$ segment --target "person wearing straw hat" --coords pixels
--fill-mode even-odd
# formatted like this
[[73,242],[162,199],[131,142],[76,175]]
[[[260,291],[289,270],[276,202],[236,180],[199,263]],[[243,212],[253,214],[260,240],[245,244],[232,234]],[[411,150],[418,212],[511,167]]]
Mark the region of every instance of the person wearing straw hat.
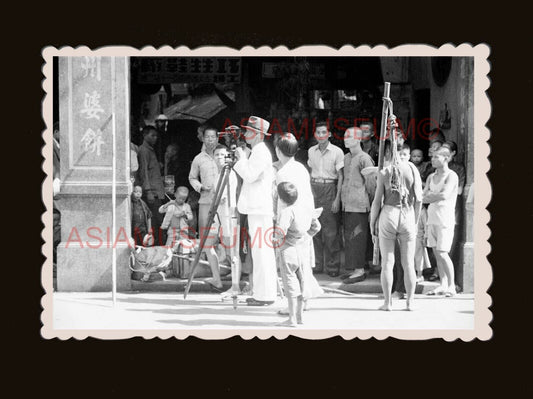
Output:
[[268,235],[268,231],[273,231],[273,208],[272,187],[274,176],[272,164],[272,155],[264,142],[265,136],[271,135],[268,131],[270,122],[256,116],[250,116],[246,125],[242,126],[245,140],[252,148],[251,155],[247,158],[243,149],[239,146],[235,151],[236,161],[234,168],[243,181],[237,205],[239,213],[248,215],[249,234],[252,238],[250,243],[253,265],[253,296],[247,299],[248,306],[261,306],[273,304],[277,295],[277,277],[275,255],[273,245],[267,242],[263,242],[263,238]]

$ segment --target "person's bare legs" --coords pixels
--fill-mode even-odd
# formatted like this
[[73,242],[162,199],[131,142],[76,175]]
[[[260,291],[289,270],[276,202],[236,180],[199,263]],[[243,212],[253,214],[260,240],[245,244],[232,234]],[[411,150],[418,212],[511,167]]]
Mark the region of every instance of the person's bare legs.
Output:
[[404,283],[406,291],[406,310],[412,310],[413,303],[416,286],[416,276],[414,264],[414,256],[416,243],[415,240],[408,240],[404,238],[400,237],[401,262],[404,273]]
[[456,294],[454,274],[454,270],[453,263],[450,258],[448,252],[435,249],[435,253],[438,265],[440,265],[439,272],[442,268],[446,282],[443,279],[441,275],[441,285],[444,292],[454,295]]
[[[279,326],[292,327],[296,327],[297,325],[297,297],[295,297],[287,296],[289,315],[289,319],[283,322],[278,324]],[[300,320],[301,322],[301,318],[300,316]]]
[[384,297],[384,304],[379,308],[380,310],[391,311],[392,309],[392,294],[391,294],[393,282],[393,271],[395,259],[394,252],[395,244],[395,240],[386,239],[380,236],[379,241],[380,251],[382,259],[381,266],[382,268],[380,277],[382,289]]
[[[445,270],[445,260],[440,258],[439,253],[443,251],[439,251],[434,247],[432,248],[437,264],[437,271],[439,276],[440,282],[439,286],[433,290],[434,293],[439,294],[446,292],[448,285],[448,281],[447,274]],[[453,269],[453,264],[452,267]]]
[[209,280],[212,284],[218,288],[222,288],[223,287],[220,276],[219,264],[219,260],[217,255],[215,249],[211,247],[212,248],[205,248],[204,252],[206,253],[207,260],[209,263],[212,274],[212,279]]
[[428,247],[423,246],[423,254],[424,264],[424,268],[427,269],[431,268],[431,264],[428,253],[427,248]]
[[422,273],[424,266],[424,262],[423,245],[420,243],[418,238],[417,238],[415,246],[415,252],[414,261],[417,279],[419,279],[422,277]]
[[297,297],[296,310],[296,320],[297,324],[303,324],[303,313],[305,301],[302,295],[301,295]]

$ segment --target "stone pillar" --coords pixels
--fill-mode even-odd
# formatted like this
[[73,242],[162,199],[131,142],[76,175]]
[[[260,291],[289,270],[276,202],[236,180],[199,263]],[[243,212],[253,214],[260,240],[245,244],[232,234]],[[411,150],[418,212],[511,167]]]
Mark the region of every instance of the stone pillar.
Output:
[[[57,277],[57,291],[106,291],[112,289],[112,246],[116,245],[117,263],[117,290],[129,290],[131,286],[128,262],[130,251],[128,239],[131,233],[130,204],[131,183],[129,179],[130,160],[129,113],[129,59],[125,57],[59,57],[59,84],[61,167],[60,209],[61,213],[61,242],[58,248]],[[116,232],[112,238],[112,134],[114,128],[116,136]]]
[[465,150],[464,155],[466,174],[466,181],[463,196],[465,216],[463,236],[465,239],[463,246],[462,267],[462,274],[459,282],[463,288],[463,292],[468,293],[474,292],[474,216],[474,204],[467,201],[470,191],[474,189],[474,168],[475,164],[474,155],[474,86],[473,82],[474,78],[474,65],[473,58],[469,57],[462,57],[460,68],[461,79],[464,84],[460,91],[460,104],[465,110],[461,117],[460,126],[462,138]]

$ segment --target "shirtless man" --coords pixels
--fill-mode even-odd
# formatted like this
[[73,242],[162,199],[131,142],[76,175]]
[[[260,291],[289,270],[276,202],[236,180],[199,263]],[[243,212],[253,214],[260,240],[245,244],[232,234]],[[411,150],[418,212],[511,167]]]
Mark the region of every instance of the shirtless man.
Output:
[[399,241],[401,257],[401,263],[404,273],[404,281],[406,292],[406,310],[412,310],[416,283],[414,260],[417,226],[422,197],[422,186],[419,172],[412,163],[399,161],[399,156],[394,157],[392,152],[401,150],[401,143],[397,149],[392,148],[391,141],[386,141],[385,148],[384,168],[378,174],[377,186],[370,217],[370,229],[374,240],[379,239],[379,245],[382,261],[381,282],[384,298],[384,303],[379,310],[392,311],[392,299],[393,271],[395,260],[395,245],[397,240]]

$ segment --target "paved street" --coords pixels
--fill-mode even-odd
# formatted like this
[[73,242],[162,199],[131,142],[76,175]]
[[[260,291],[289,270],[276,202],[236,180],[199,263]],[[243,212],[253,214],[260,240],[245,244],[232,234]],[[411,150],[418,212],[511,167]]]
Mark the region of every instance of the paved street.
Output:
[[[284,306],[284,301],[279,300],[273,305],[265,307],[250,307],[241,302],[235,311],[231,302],[223,302],[219,294],[191,293],[185,301],[182,293],[118,293],[116,307],[112,308],[111,293],[53,293],[53,329],[131,330],[244,329],[276,328],[276,324],[286,319],[276,313]],[[416,311],[404,311],[405,300],[395,299],[392,312],[377,311],[382,302],[380,294],[359,294],[345,295],[332,293],[310,300],[310,309],[304,313],[304,326],[299,328],[318,330],[323,329],[341,330],[346,329],[470,329],[474,328],[474,299],[472,294],[460,294],[453,298],[431,297],[424,295],[416,295]]]

